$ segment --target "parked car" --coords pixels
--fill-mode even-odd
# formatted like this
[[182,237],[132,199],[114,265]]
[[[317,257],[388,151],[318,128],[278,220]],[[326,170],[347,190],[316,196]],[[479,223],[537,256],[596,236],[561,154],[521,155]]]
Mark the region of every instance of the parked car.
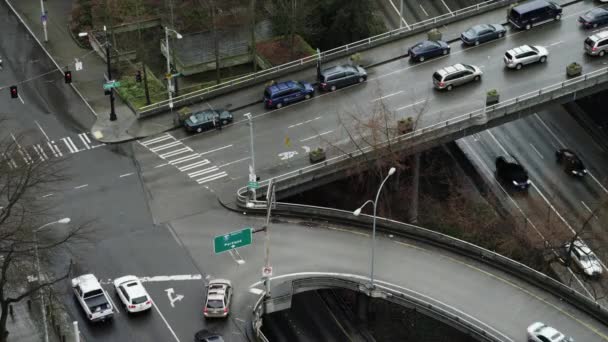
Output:
[[540,0],[532,0],[512,8],[508,14],[508,21],[515,27],[519,29],[524,29],[528,30],[534,26],[555,20],[560,20],[562,16],[562,7],[552,1]]
[[220,128],[220,125],[226,125],[233,122],[233,115],[229,111],[223,110],[206,110],[192,114],[184,121],[183,125],[187,132],[199,132],[197,133],[215,128]]
[[498,180],[516,189],[521,190],[527,190],[531,183],[531,181],[529,180],[527,172],[524,167],[520,165],[518,161],[514,158],[510,156],[498,156],[495,161],[496,169],[496,173]]
[[195,334],[194,341],[197,342],[224,342],[222,336],[216,333],[210,331],[206,329],[204,329],[199,331]]
[[207,286],[207,294],[206,303],[203,310],[204,317],[224,317],[228,316],[230,304],[231,304],[232,288],[230,280],[224,279],[212,279]]
[[578,22],[585,28],[596,28],[599,26],[604,25],[608,23],[608,10],[603,8],[599,7],[591,10],[587,12],[579,17]]
[[461,85],[473,81],[477,81],[481,80],[482,72],[480,68],[476,66],[458,63],[438,70],[433,74],[433,83],[436,89],[445,89],[449,91],[455,86]]
[[563,334],[554,328],[547,325],[541,322],[536,322],[527,327],[527,341],[530,342],[575,342],[571,337],[567,337]]
[[264,96],[263,100],[266,108],[280,108],[285,105],[305,99],[310,99],[314,94],[314,88],[310,83],[298,81],[287,81],[285,82],[280,82],[267,87],[264,92]]
[[571,252],[570,256],[579,269],[585,273],[588,277],[595,278],[600,277],[603,272],[603,269],[601,263],[598,258],[584,242],[580,239],[576,239],[573,244],[567,243],[564,246],[566,254],[567,253]]
[[109,320],[113,317],[114,311],[106,292],[101,286],[96,277],[92,274],[84,274],[71,280],[72,289],[77,299],[89,320],[93,322]]
[[585,176],[588,172],[584,165],[578,156],[572,151],[568,149],[560,149],[556,151],[556,161],[563,165],[565,171],[569,174],[575,175],[580,177]]
[[138,278],[132,275],[128,275],[115,279],[113,283],[117,294],[128,313],[133,313],[149,310],[152,306],[152,301],[147,292]]
[[443,55],[446,55],[450,53],[450,48],[449,44],[440,40],[436,41],[426,40],[416,44],[408,49],[408,53],[411,60],[419,62],[422,62],[427,59]]
[[476,25],[461,33],[461,39],[465,44],[470,45],[478,45],[481,43],[496,39],[501,38],[506,34],[506,30],[504,26],[500,24],[479,24],[481,25]]
[[602,31],[588,37],[584,42],[584,48],[587,54],[594,56],[599,56],[601,57],[605,55],[608,49],[608,30],[606,31]]
[[335,91],[336,89],[358,83],[364,83],[367,79],[367,73],[364,68],[360,66],[345,65],[341,65],[328,68],[321,71],[320,76],[319,88],[324,91]]
[[523,65],[525,65],[538,62],[542,63],[546,62],[548,55],[548,50],[541,46],[524,45],[519,47],[509,50],[505,53],[504,58],[505,65],[509,68],[521,69]]

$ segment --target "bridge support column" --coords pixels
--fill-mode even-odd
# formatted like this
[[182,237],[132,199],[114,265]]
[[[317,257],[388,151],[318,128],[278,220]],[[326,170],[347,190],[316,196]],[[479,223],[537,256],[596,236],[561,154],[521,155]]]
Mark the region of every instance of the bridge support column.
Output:
[[408,215],[408,221],[412,224],[416,224],[418,219],[419,188],[420,168],[420,153],[416,153],[411,156],[411,168],[413,173],[412,178],[411,198]]
[[367,322],[368,318],[368,314],[370,302],[370,298],[367,294],[359,292],[357,293],[356,302],[356,317],[358,321],[363,323]]

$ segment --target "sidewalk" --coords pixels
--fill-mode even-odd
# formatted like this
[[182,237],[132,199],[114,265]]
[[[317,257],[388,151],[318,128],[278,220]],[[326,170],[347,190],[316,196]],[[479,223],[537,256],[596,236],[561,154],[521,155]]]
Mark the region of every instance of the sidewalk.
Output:
[[[7,329],[9,333],[8,341],[31,342],[37,342],[44,341],[44,328],[42,324],[42,316],[40,310],[40,303],[37,301],[31,301],[31,309],[28,309],[27,300],[29,299],[24,299],[22,302],[12,304],[13,311],[13,315],[9,315],[7,322]],[[58,341],[56,335],[51,331],[49,331],[49,340],[52,342]]]
[[75,70],[74,64],[76,58],[83,62],[83,70],[73,72],[73,86],[77,94],[87,102],[92,112],[82,113],[83,117],[92,114],[96,116],[96,121],[91,129],[92,135],[102,142],[107,143],[125,141],[159,133],[173,127],[171,120],[165,120],[161,118],[146,120],[138,120],[133,112],[119,97],[115,96],[115,109],[117,116],[117,120],[113,122],[109,121],[110,104],[108,96],[104,95],[102,86],[107,68],[106,63],[90,50],[80,48],[73,39],[68,27],[72,3],[72,0],[62,0],[44,1],[45,9],[48,14],[48,42],[44,43],[44,36],[40,19],[41,10],[39,1],[25,0],[4,0],[16,10],[21,18],[52,57],[55,63],[62,68],[69,64],[71,70]]

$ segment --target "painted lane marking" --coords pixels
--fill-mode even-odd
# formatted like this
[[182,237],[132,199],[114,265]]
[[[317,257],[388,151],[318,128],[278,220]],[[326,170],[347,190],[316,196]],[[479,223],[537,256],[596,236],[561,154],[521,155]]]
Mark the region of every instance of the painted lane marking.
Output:
[[199,153],[200,156],[211,153],[228,148],[229,148],[233,146],[231,143],[230,145],[228,145],[221,147],[208,151],[201,153]]
[[392,0],[389,0],[389,4],[390,3],[392,7],[400,18],[401,20],[404,24],[407,29],[410,30],[410,27],[405,20],[401,15],[400,11],[399,10],[395,5]]
[[79,136],[79,137],[86,149],[90,149],[91,147],[89,146],[90,142],[90,140],[87,136],[86,133],[82,133],[77,135]]
[[167,288],[169,289],[165,289],[165,291],[167,294],[168,298],[170,302],[171,307],[173,308],[175,307],[174,304],[176,301],[181,301],[184,297],[184,295],[176,294],[174,298],[173,295],[175,293],[173,288]]
[[171,327],[160,310],[158,308],[154,301],[152,301],[153,306],[156,310],[167,327],[177,342],[181,342],[180,341],[176,334]]
[[299,126],[305,124],[307,124],[311,122],[316,120],[321,119],[321,116],[302,122],[288,126],[288,128],[291,128]]
[[237,163],[245,161],[251,159],[251,157],[247,157],[234,161],[223,164],[217,167],[219,167],[220,168]]
[[173,281],[196,280],[201,280],[203,275],[199,274],[185,274],[187,275],[182,275],[162,276],[140,277],[138,277],[141,282],[158,282]]
[[429,16],[427,12],[422,5],[423,4],[419,4],[419,5],[421,9],[425,15],[426,16],[428,17]]
[[227,176],[227,173],[223,171],[222,172],[198,179],[196,180],[198,184],[202,184],[207,182],[222,178]]
[[219,167],[215,166],[211,166],[211,167],[201,170],[190,173],[187,175],[191,178],[193,178],[207,173],[217,171]]
[[51,193],[49,194],[47,194],[40,197],[45,198],[53,196],[53,194]]
[[181,167],[177,167],[179,171],[183,172],[188,170],[193,169],[198,167],[203,166],[210,163],[210,161],[206,159],[190,164]]
[[119,178],[121,178],[129,176],[135,174],[132,172],[130,173],[128,173],[120,175]]
[[[581,200],[580,202],[581,202],[585,209],[591,213],[593,213],[593,211],[585,202]],[[595,218],[595,215],[594,216]]]
[[403,93],[403,91],[402,90],[394,93],[389,94],[378,98],[371,100],[371,102],[376,102],[392,96],[397,95],[401,93]]
[[116,305],[109,294],[109,293],[110,292],[106,291],[106,296],[110,301],[113,307],[116,311],[117,314],[120,314],[120,310],[119,309],[117,305],[116,307]]
[[44,161],[49,158],[45,156],[47,155],[43,151],[38,144],[34,144],[33,147],[34,151],[38,154],[39,158],[40,163]]
[[562,43],[564,42],[562,41],[557,41],[559,42],[555,42],[548,45],[548,47],[549,47],[561,44]]
[[160,154],[159,157],[163,159],[164,159],[178,155],[184,153],[193,151],[191,148],[186,146],[186,147],[176,150],[164,154]]
[[329,130],[331,131],[325,131],[327,132],[320,133],[317,135],[300,140],[300,142],[303,142],[311,140],[327,134],[329,134],[333,132],[333,130]]
[[160,164],[154,167],[155,169],[158,168],[168,165],[170,164],[167,163],[163,163],[165,164]]
[[60,157],[64,155],[62,153],[56,145],[54,141],[49,141],[51,142],[47,142],[47,144],[55,156],[56,157]]
[[150,148],[150,151],[155,152],[156,152],[170,148],[182,144],[182,143],[178,141],[175,141],[162,145],[152,148]]
[[173,138],[174,139],[170,134],[165,134],[165,135],[142,142],[140,142],[141,145],[146,146],[153,144],[169,139]]
[[83,184],[85,185],[82,185],[74,187],[74,189],[80,189],[88,186],[88,184]]
[[537,148],[531,143],[529,143],[529,144],[535,152],[539,155],[541,159],[545,159],[544,158]]
[[400,107],[396,109],[397,111],[405,109],[416,105],[422,103],[426,101],[427,100],[420,100],[418,101],[413,103],[405,106]]
[[38,127],[42,133],[45,137],[48,142],[50,140],[48,136],[41,126],[38,122],[38,121],[34,120],[36,121],[34,121],[35,123]]
[[81,152],[80,151],[73,142],[70,137],[67,137],[59,139],[63,141],[68,148],[70,152],[70,153],[74,154],[73,153]]
[[17,94],[19,99],[22,103],[22,104],[26,104],[25,103],[23,99],[20,94]]
[[441,1],[447,10],[447,11],[453,15],[452,11],[451,10],[447,5],[444,0],[441,0]]
[[174,165],[201,157],[197,153],[186,156],[185,156],[168,161],[169,164]]

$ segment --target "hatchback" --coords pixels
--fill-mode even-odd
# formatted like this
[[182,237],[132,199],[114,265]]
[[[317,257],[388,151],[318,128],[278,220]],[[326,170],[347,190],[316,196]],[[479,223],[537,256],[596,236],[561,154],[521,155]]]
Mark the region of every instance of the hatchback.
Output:
[[212,279],[207,286],[207,294],[206,303],[203,311],[204,317],[224,317],[228,316],[232,293],[232,288],[230,280],[222,279]]
[[460,64],[457,64],[440,69],[433,74],[433,82],[436,89],[445,89],[451,91],[453,87],[473,81],[478,81],[481,79],[482,73],[481,69],[476,66],[458,63]]
[[565,171],[569,174],[581,177],[585,176],[588,172],[585,167],[583,163],[577,155],[572,151],[568,149],[560,149],[556,151],[556,161],[563,165]]
[[554,328],[547,325],[541,322],[536,322],[527,327],[527,342],[575,342],[571,337],[566,337],[560,332]]
[[600,56],[600,57],[605,55],[608,48],[608,31],[602,31],[588,37],[584,42],[584,48],[587,54],[594,56]]
[[579,269],[585,273],[585,275],[591,278],[595,278],[600,277],[603,271],[602,265],[598,258],[590,248],[580,239],[576,239],[572,245],[569,243],[565,244],[564,246],[566,253],[571,253],[570,256]]
[[499,24],[480,24],[482,25],[477,25],[470,28],[461,34],[461,39],[465,44],[470,45],[478,45],[481,43],[496,39],[501,38],[505,35],[506,31],[503,25]]
[[358,83],[364,83],[367,79],[367,73],[363,67],[359,66],[345,65],[336,66],[325,69],[320,72],[320,81],[319,86],[322,91],[334,91],[339,88]]
[[578,22],[585,28],[596,28],[601,25],[604,25],[608,23],[608,10],[599,7],[591,10],[587,12],[583,15],[579,17]]
[[266,87],[263,100],[266,108],[280,108],[284,105],[306,99],[310,99],[314,94],[314,88],[310,83],[298,81],[288,81],[286,82],[282,82]]
[[128,275],[115,279],[114,282],[115,289],[121,301],[128,312],[133,313],[148,310],[152,307],[152,301],[147,292],[138,278],[132,275]]
[[446,55],[450,53],[450,48],[449,44],[440,40],[436,41],[427,40],[420,42],[408,49],[408,53],[412,61],[422,62],[427,59],[443,55]]
[[507,51],[504,56],[504,61],[505,65],[509,68],[521,69],[523,65],[529,64],[537,62],[544,63],[547,59],[548,51],[545,47],[539,46],[524,45]]

